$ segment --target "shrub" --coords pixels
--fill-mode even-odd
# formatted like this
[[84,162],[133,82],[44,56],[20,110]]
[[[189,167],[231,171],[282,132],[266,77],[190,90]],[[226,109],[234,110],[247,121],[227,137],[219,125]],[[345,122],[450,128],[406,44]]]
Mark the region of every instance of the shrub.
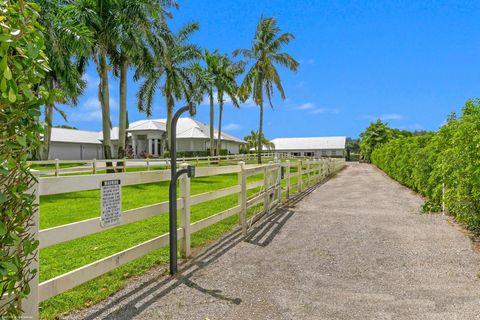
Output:
[[480,159],[478,150],[480,146],[480,99],[466,101],[462,114],[458,119],[454,115],[449,118],[447,123],[436,133],[429,133],[422,136],[403,137],[394,139],[373,150],[371,157],[372,163],[384,171],[394,179],[420,193],[428,198],[425,210],[437,210],[441,208],[442,198],[442,185],[445,184],[445,207],[460,221],[464,223],[472,230],[480,232]]
[[1,21],[0,52],[0,197],[0,297],[7,293],[13,300],[6,299],[0,302],[0,314],[1,318],[16,319],[22,313],[21,300],[30,293],[29,282],[36,274],[37,270],[28,268],[39,242],[29,232],[29,228],[34,224],[33,217],[37,209],[34,195],[28,194],[34,180],[26,161],[29,155],[34,152],[39,144],[39,136],[42,128],[38,121],[42,99],[49,97],[40,84],[48,67],[44,51],[44,40],[38,20],[40,8],[34,3],[23,1],[12,1],[0,0]]

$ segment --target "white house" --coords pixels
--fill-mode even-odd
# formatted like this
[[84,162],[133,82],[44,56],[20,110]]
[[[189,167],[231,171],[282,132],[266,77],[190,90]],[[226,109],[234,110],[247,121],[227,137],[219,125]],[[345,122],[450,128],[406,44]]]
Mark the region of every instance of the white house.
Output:
[[[166,138],[166,119],[158,119],[154,120],[143,120],[131,123],[127,131],[131,135],[130,142],[134,157],[138,157],[143,153],[147,153],[154,156],[161,156],[166,148],[167,139]],[[191,118],[179,118],[177,125],[177,151],[207,151],[210,147],[210,133],[209,126],[206,124]],[[222,142],[221,148],[226,150],[231,154],[238,154],[240,150],[240,146],[247,142],[223,132],[222,132],[221,138]],[[219,135],[216,128],[213,133],[216,140]]]
[[313,137],[291,138],[278,138],[271,140],[275,146],[275,151],[288,153],[295,156],[320,157],[324,156],[333,157],[344,157],[344,154],[346,146],[346,137],[339,136],[337,137]]
[[[103,136],[102,132],[57,128],[52,128],[52,135],[49,155],[49,159],[75,160],[98,159],[103,159],[102,144]],[[142,120],[131,123],[127,129],[128,145],[136,159],[146,155],[157,156],[162,156],[166,148],[166,119],[157,119],[155,120]],[[196,120],[189,118],[179,118],[177,125],[177,151],[207,151],[210,147],[209,134],[210,130],[208,125]],[[245,144],[243,140],[222,132],[222,149],[226,149],[231,154],[238,154],[240,150],[240,145]],[[118,146],[118,128],[116,127],[111,130],[112,149],[113,155],[115,158]],[[218,136],[218,132],[215,128],[214,134],[216,140]]]

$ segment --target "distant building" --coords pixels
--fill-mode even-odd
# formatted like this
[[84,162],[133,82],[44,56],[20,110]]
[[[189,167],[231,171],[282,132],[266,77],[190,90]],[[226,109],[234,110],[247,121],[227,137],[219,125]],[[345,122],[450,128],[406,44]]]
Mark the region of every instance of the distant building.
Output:
[[270,141],[274,143],[276,152],[284,152],[296,156],[319,157],[344,157],[346,145],[346,137],[304,137],[302,138],[277,138]]
[[[102,143],[103,137],[103,132],[58,128],[52,128],[52,135],[49,155],[49,159],[76,160],[103,159]],[[131,123],[127,131],[127,145],[136,159],[146,155],[155,156],[162,156],[166,149],[166,119],[158,119],[156,120],[142,120]],[[199,121],[189,118],[180,118],[177,124],[177,151],[207,151],[210,147],[209,126]],[[243,140],[222,132],[222,149],[227,150],[231,154],[238,154],[240,150],[240,145],[246,144]],[[118,146],[118,136],[119,138],[118,126],[111,129],[111,140],[113,157],[116,157]],[[215,129],[214,134],[216,140],[219,132]]]

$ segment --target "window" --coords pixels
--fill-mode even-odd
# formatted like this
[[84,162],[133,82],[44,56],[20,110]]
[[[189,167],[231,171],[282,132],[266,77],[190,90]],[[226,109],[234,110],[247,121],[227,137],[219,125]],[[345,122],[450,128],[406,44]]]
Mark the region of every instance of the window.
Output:
[[322,156],[326,156],[327,155],[327,151],[326,150],[322,150],[321,152]]
[[309,157],[313,157],[314,153],[312,152],[304,152],[304,156]]

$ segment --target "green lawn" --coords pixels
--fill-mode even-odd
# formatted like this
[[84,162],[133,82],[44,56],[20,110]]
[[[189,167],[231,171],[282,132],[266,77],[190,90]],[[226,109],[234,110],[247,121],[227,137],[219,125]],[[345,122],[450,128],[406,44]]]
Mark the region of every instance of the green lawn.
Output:
[[[135,245],[168,232],[168,215],[165,214],[111,229],[95,234],[46,248],[40,251],[40,281],[44,281]],[[122,288],[128,278],[141,274],[153,266],[168,261],[168,248],[162,248],[71,290],[50,299],[41,304],[41,319],[55,319],[66,313],[88,306],[105,298]],[[100,216],[100,190],[87,191],[47,196],[42,196],[40,200],[40,228],[43,229]],[[122,209],[127,210],[168,200],[168,181],[134,186],[126,186],[122,188]],[[216,176],[192,178],[191,193],[198,194],[232,186],[238,183],[237,173]],[[238,204],[238,195],[233,195],[192,206],[190,219],[194,222],[234,206]],[[192,235],[192,246],[200,246],[218,238],[238,224],[238,216],[233,216]],[[248,178],[248,182],[263,179],[262,174]],[[249,190],[249,195],[254,195],[259,189]],[[290,183],[295,184],[298,178],[294,176]],[[296,172],[296,168],[292,167],[291,173]],[[253,213],[253,208],[248,212]]]

